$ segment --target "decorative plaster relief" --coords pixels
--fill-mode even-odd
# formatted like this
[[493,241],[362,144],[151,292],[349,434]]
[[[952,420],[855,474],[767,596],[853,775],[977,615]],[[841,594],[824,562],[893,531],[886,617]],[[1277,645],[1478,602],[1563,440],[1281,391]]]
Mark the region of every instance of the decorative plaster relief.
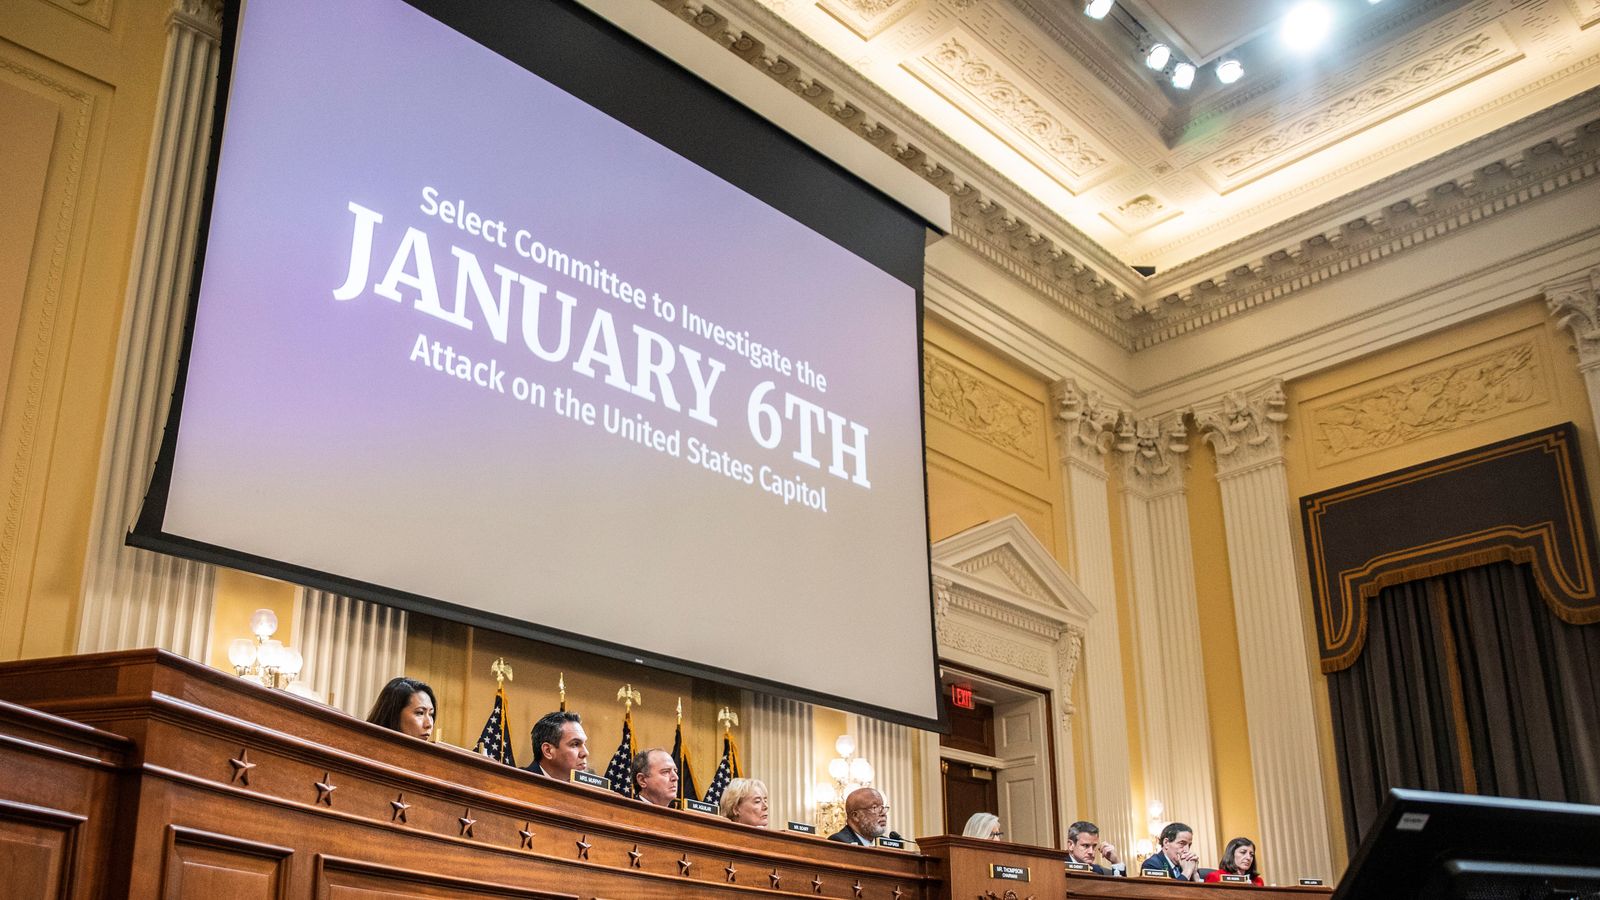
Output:
[[964,371],[934,352],[924,353],[924,392],[927,412],[978,439],[1032,464],[1041,464],[1046,456],[1041,424],[1042,413],[1037,404],[1020,394],[981,377]]
[[1324,466],[1372,453],[1412,440],[1444,433],[1549,401],[1547,381],[1537,349],[1529,340],[1466,360],[1395,380],[1354,397],[1314,407],[1309,412],[1315,465]]
[[1105,454],[1109,451],[1116,423],[1122,415],[1122,411],[1109,405],[1098,391],[1083,391],[1074,379],[1068,378],[1056,383],[1052,392],[1056,408],[1060,443],[1064,461],[1078,461],[1103,471]]
[[938,639],[940,647],[958,650],[1042,676],[1049,676],[1047,657],[1040,650],[956,623],[945,621],[938,627]]
[[1431,54],[1407,63],[1261,135],[1231,147],[1208,162],[1206,168],[1226,192],[1363,129],[1440,96],[1488,72],[1521,58],[1521,54],[1503,27],[1496,23]]
[[1181,413],[1174,412],[1161,416],[1139,419],[1124,416],[1119,424],[1115,447],[1122,456],[1124,481],[1128,486],[1151,495],[1185,488],[1185,456],[1189,450],[1186,425]]
[[1172,207],[1150,193],[1144,193],[1115,206],[1113,210],[1102,210],[1101,216],[1125,234],[1131,236],[1169,220],[1181,214],[1181,210]]
[[1579,369],[1586,373],[1600,367],[1600,268],[1590,269],[1587,275],[1547,285],[1543,289],[1550,313],[1557,321],[1557,326],[1572,331],[1579,360]]
[[960,563],[956,567],[967,574],[978,575],[993,567],[1003,576],[1005,583],[1028,598],[1047,605],[1057,605],[1048,591],[1033,574],[1014,548],[1007,546],[1001,546]]
[[112,17],[112,0],[45,0],[50,4],[88,21],[105,29],[109,30]]
[[869,40],[900,20],[921,4],[922,0],[817,0],[817,6],[849,28],[863,40]]
[[1063,111],[1046,106],[1033,96],[1034,89],[1009,71],[1006,65],[984,54],[977,38],[959,30],[930,51],[903,64],[905,68],[1072,193],[1080,194],[1111,173],[1110,160],[1079,124],[1070,120]]
[[1240,390],[1229,392],[1217,401],[1194,408],[1193,415],[1202,433],[1215,450],[1219,478],[1237,474],[1258,464],[1282,460],[1287,401],[1280,379],[1273,380],[1250,391]]
[[1579,23],[1580,27],[1586,29],[1600,22],[1600,0],[1568,0],[1568,3]]

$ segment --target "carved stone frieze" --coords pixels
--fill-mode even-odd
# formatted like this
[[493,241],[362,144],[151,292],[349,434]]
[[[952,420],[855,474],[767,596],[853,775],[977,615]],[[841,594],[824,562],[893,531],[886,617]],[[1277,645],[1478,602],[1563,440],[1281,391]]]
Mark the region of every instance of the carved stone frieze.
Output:
[[1201,433],[1212,445],[1216,453],[1218,476],[1225,477],[1245,471],[1259,464],[1282,460],[1287,416],[1287,400],[1281,380],[1275,379],[1250,391],[1240,390],[1229,392],[1213,403],[1195,407],[1193,414]]
[[1160,416],[1138,419],[1128,416],[1122,417],[1117,428],[1115,447],[1121,458],[1124,483],[1130,488],[1148,496],[1184,489],[1185,483],[1185,457],[1189,450],[1186,425],[1181,411]]
[[960,429],[973,437],[1030,463],[1041,464],[1045,456],[1040,411],[1032,401],[987,379],[963,370],[933,351],[924,354],[924,396],[928,413]]
[[1574,337],[1581,371],[1587,372],[1600,367],[1600,267],[1596,267],[1583,276],[1547,285],[1543,290],[1551,316],[1556,318],[1558,326],[1570,330]]
[[1468,359],[1398,379],[1352,397],[1312,408],[1307,416],[1317,464],[1322,465],[1354,458],[1422,437],[1446,432],[1548,401],[1548,388],[1538,354],[1532,342],[1525,341]]
[[963,651],[988,660],[1010,666],[1045,677],[1049,675],[1047,658],[1044,653],[1036,648],[958,623],[946,621],[938,628],[938,639],[941,647]]
[[1047,605],[1056,605],[1050,598],[1048,592],[1028,568],[1015,549],[1009,546],[1000,546],[960,563],[955,567],[968,574],[977,575],[992,568],[1000,572],[1006,583],[1028,598]]
[[949,602],[945,614],[957,610],[969,613],[980,619],[1000,623],[1020,631],[1052,641],[1059,639],[1064,626],[1055,620],[1019,610],[1014,607],[986,596],[980,591],[956,584],[949,592]]
[[1052,391],[1056,412],[1058,436],[1064,462],[1076,462],[1103,473],[1105,468],[1105,457],[1111,446],[1116,425],[1124,411],[1110,405],[1098,391],[1083,389],[1074,379],[1068,378],[1057,382]]
[[1283,164],[1306,152],[1308,147],[1324,144],[1356,124],[1381,120],[1447,91],[1466,80],[1517,58],[1515,45],[1502,27],[1494,24],[1419,59],[1413,59],[1343,95],[1315,105],[1311,111],[1285,121],[1212,159],[1208,166],[1222,177],[1236,179],[1247,171],[1275,160]]
[[817,0],[817,5],[848,27],[864,40],[870,40],[899,21],[921,4],[922,0]]
[[1060,169],[1069,177],[1061,179],[1067,188],[1076,192],[1085,189],[1087,181],[1110,163],[1107,157],[1080,129],[1030,94],[1031,89],[1006,73],[996,61],[981,54],[970,35],[953,35],[921,57],[922,66],[945,77],[946,83],[960,91],[952,95],[942,83],[933,85],[958,106],[980,114],[974,117],[981,122],[998,124],[997,135],[1027,153],[1029,146],[1046,156],[1047,170]]

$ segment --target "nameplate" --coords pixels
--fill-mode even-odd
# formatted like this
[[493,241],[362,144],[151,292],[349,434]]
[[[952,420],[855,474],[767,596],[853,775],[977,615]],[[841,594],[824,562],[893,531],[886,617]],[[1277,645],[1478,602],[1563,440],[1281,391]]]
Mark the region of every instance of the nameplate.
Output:
[[1236,874],[1223,874],[1220,878],[1221,883],[1251,883],[1248,876]]
[[680,809],[706,814],[716,815],[718,810],[716,805],[689,798],[681,798],[676,801]]
[[1299,885],[1304,886],[1324,886],[1324,882],[1322,879],[1312,878],[1301,878],[1298,882]]
[[899,850],[904,850],[906,846],[905,841],[884,837],[880,837],[876,839],[876,845],[880,847]]
[[1141,869],[1141,877],[1171,879],[1170,873],[1164,870],[1156,869]]
[[570,780],[574,783],[610,790],[612,785],[607,778],[585,770],[572,770]]
[[990,864],[991,879],[1022,882],[1030,882],[1030,868],[1024,867]]
[[801,822],[789,821],[787,824],[787,831],[816,836],[817,830],[815,826]]
[[1090,865],[1075,861],[1070,860],[1065,863],[1067,870],[1080,872],[1093,873],[1093,869]]

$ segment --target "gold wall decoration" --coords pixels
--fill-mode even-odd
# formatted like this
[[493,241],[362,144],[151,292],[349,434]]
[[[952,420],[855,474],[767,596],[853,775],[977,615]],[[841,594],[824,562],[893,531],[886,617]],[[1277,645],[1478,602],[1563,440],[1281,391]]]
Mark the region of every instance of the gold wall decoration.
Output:
[[1316,465],[1327,465],[1376,452],[1416,439],[1447,432],[1549,401],[1549,390],[1540,357],[1532,341],[1524,341],[1425,372],[1404,376],[1358,395],[1313,408],[1309,416]]
[[1041,464],[1045,453],[1042,425],[1043,415],[1037,404],[986,379],[958,368],[951,362],[932,352],[924,352],[924,382],[926,410],[929,414],[954,426],[977,439],[1033,464]]

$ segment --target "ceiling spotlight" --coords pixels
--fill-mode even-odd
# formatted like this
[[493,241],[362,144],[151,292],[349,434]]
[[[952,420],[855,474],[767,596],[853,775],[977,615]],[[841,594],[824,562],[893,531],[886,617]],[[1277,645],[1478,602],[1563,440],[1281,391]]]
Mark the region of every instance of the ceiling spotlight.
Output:
[[1164,43],[1156,42],[1149,50],[1145,59],[1146,64],[1149,68],[1159,71],[1164,69],[1170,60],[1171,56],[1171,48]]
[[1194,66],[1188,63],[1178,63],[1174,68],[1171,80],[1173,86],[1181,90],[1186,90],[1190,88],[1195,78],[1196,70]]
[[1302,2],[1290,9],[1283,19],[1280,29],[1280,38],[1291,50],[1308,51],[1320,45],[1327,36],[1332,27],[1332,15],[1326,6],[1318,2]]
[[1237,59],[1227,59],[1218,64],[1216,71],[1216,76],[1221,83],[1226,85],[1236,82],[1244,73],[1242,65]]
[[1108,13],[1114,4],[1114,0],[1088,0],[1085,7],[1085,14],[1094,19],[1103,19]]

